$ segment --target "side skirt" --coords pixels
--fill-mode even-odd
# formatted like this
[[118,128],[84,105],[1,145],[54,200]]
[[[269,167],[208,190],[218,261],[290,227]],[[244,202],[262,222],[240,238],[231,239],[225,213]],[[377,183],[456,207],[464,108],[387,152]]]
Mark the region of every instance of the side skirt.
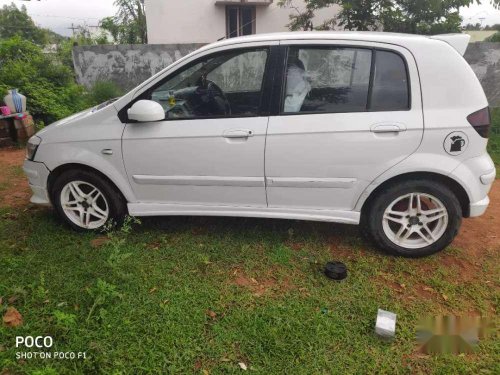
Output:
[[140,203],[128,203],[128,209],[131,216],[220,216],[243,217],[288,219],[333,222],[358,225],[360,221],[360,212],[352,211],[328,210],[311,210],[299,209],[244,207],[245,206],[212,206],[192,205],[170,204]]

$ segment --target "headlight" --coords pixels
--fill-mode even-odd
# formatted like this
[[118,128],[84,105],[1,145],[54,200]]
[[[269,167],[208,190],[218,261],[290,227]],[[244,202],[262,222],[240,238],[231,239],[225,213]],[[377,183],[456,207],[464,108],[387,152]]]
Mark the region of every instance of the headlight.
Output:
[[38,147],[40,144],[42,140],[37,136],[33,136],[28,140],[26,148],[26,159],[33,161]]

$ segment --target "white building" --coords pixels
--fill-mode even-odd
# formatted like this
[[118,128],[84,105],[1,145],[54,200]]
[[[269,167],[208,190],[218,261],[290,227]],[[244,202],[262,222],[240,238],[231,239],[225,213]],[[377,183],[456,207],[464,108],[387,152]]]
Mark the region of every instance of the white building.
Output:
[[[282,7],[277,6],[278,0],[145,0],[148,40],[150,44],[210,43],[225,37],[232,37],[250,34],[289,31],[287,26],[290,22],[289,15],[304,9],[304,2],[300,0],[292,0],[290,6]],[[317,11],[313,24],[317,26],[336,15],[339,9],[338,5]]]

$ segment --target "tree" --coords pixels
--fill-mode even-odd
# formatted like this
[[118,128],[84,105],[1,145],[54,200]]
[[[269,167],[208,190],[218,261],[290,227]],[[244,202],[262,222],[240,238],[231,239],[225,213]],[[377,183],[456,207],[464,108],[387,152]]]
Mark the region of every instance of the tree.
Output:
[[481,24],[479,23],[474,24],[468,23],[465,27],[464,25],[464,30],[471,31],[476,31],[481,30]]
[[498,32],[497,32],[486,39],[485,41],[490,42],[496,42],[500,43],[500,31]]
[[96,45],[109,44],[108,39],[106,31],[102,31],[102,29],[100,33],[92,33],[90,29],[87,25],[79,25],[74,28],[72,37],[70,38],[72,43],[76,45]]
[[108,44],[108,38],[105,32],[102,32],[97,35],[92,35],[88,27],[84,25],[80,25],[75,28],[72,37],[61,41],[57,45],[57,54],[60,62],[68,67],[74,71],[73,56],[73,47],[80,45],[93,45]]
[[460,8],[471,5],[476,0],[396,0],[389,6],[381,11],[381,21],[385,31],[401,32],[417,34],[435,34],[457,32],[461,32],[461,18],[459,12]]
[[75,84],[73,72],[70,68],[60,63],[57,59],[57,55],[44,53],[41,47],[19,36],[15,36],[9,39],[0,40],[0,97],[6,94],[7,89],[16,88],[28,98],[28,109],[36,120],[41,120],[46,123],[50,123],[58,119],[63,118],[85,108],[87,104],[84,88]]
[[484,30],[488,30],[486,31],[493,30],[500,31],[500,24],[495,24],[493,25],[488,25],[484,27]]
[[122,44],[147,44],[147,33],[144,0],[115,0],[114,4],[118,7],[118,11],[116,15],[112,17],[107,17],[101,20],[100,25],[103,29],[108,30],[115,42]]
[[[291,23],[287,26],[292,30],[311,29],[323,30],[338,27],[348,30],[379,30],[420,34],[430,34],[454,32],[461,32],[461,18],[459,12],[460,8],[470,5],[480,0],[304,0],[306,9],[290,16]],[[343,8],[336,16],[317,26],[312,26],[315,11],[337,4]],[[292,0],[279,0],[281,6],[291,5]],[[496,6],[500,6],[500,0],[488,0]]]
[[47,31],[36,26],[32,19],[27,13],[26,7],[24,5],[19,9],[13,2],[12,4],[3,6],[0,10],[0,39],[7,39],[17,35],[38,45],[45,45],[49,40]]

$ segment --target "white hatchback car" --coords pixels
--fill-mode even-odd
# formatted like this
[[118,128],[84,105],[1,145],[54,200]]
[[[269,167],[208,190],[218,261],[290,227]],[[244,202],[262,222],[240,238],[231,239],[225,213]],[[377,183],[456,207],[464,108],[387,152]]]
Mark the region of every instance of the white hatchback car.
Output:
[[495,167],[486,150],[490,119],[487,100],[476,76],[462,56],[470,39],[465,34],[429,37],[371,32],[308,32],[261,35],[231,39],[209,45],[179,60],[117,100],[77,114],[48,126],[30,139],[24,168],[33,191],[32,202],[53,205],[60,216],[75,229],[98,229],[111,219],[118,221],[124,216],[195,215],[236,216],[313,220],[359,224],[381,248],[403,256],[423,256],[439,251],[448,245],[458,233],[462,218],[483,215],[489,203],[488,193],[495,178]]

